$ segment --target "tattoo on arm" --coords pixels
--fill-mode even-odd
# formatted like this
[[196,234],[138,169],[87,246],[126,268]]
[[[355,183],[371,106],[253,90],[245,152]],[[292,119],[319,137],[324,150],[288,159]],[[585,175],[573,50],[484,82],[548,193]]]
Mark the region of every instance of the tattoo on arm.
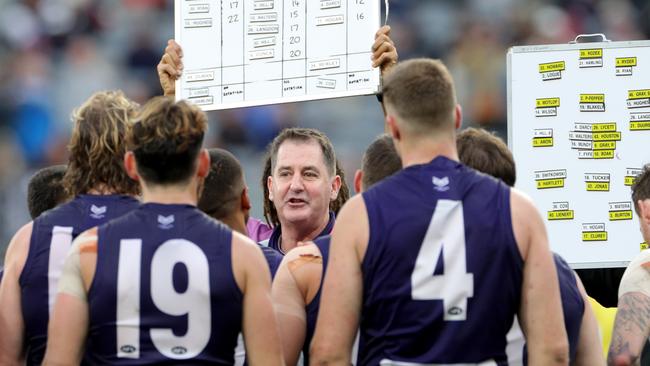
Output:
[[614,329],[608,355],[608,364],[613,365],[616,359],[622,357],[629,360],[631,364],[635,364],[638,360],[650,332],[650,298],[642,293],[636,292],[631,292],[623,295],[619,300]]

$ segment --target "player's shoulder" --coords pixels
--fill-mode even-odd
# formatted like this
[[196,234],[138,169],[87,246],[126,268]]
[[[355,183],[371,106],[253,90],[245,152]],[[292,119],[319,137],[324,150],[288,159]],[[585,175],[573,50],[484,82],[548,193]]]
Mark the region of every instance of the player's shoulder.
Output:
[[291,250],[284,256],[283,261],[290,262],[296,259],[307,256],[311,256],[320,257],[321,253],[317,245],[314,242],[311,241],[303,243],[305,244],[296,247]]

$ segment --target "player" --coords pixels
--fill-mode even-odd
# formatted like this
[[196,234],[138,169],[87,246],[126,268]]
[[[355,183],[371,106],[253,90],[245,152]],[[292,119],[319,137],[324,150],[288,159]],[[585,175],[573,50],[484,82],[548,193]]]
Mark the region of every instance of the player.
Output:
[[6,254],[4,278],[0,287],[0,328],[2,332],[0,339],[0,364],[5,365],[21,364],[38,365],[42,364],[47,338],[47,327],[54,300],[62,266],[73,239],[83,231],[130,211],[138,206],[138,201],[131,196],[138,193],[137,184],[130,179],[123,168],[122,157],[125,151],[124,138],[129,126],[128,118],[134,114],[138,106],[129,100],[119,91],[96,92],[73,115],[74,124],[69,145],[70,155],[67,169],[62,182],[71,201],[45,213],[23,227],[14,235]]
[[351,198],[342,210],[333,231],[329,262],[323,288],[319,316],[310,354],[312,365],[350,364],[350,352],[356,329],[360,328],[358,363],[363,365],[444,364],[465,363],[506,364],[506,334],[518,309],[527,335],[530,365],[552,365],[568,363],[568,346],[562,320],[558,282],[542,219],[534,206],[523,194],[458,163],[454,132],[461,124],[461,109],[456,103],[453,81],[442,62],[428,59],[416,59],[399,64],[384,80],[383,95],[387,123],[404,167],[401,171],[360,195]]
[[[588,297],[580,280],[562,257],[553,252],[553,257],[558,275],[564,321],[569,343],[570,364],[587,366],[604,364],[598,333],[598,325],[590,305]],[[459,133],[457,140],[457,147],[460,161],[467,166],[500,179],[510,187],[514,186],[516,179],[515,163],[512,154],[505,143],[496,136],[482,129],[467,128]],[[513,352],[508,354],[508,360],[512,366],[514,360],[526,359],[522,354],[523,346],[514,347]],[[508,338],[514,333],[521,334],[517,318]],[[509,346],[513,343],[525,344],[522,334],[521,340],[514,340],[509,342]]]
[[[619,287],[619,297],[618,306],[613,333],[608,355],[608,365],[613,366],[635,365],[639,363],[641,353],[650,333],[650,250],[644,250],[632,260],[625,271]],[[646,165],[632,187],[632,199],[635,205],[635,210],[639,218],[641,232],[645,241],[650,243],[650,165]]]
[[43,168],[36,172],[30,179],[28,184],[27,195],[28,207],[32,221],[42,213],[57,206],[65,201],[67,198],[62,182],[66,169],[66,165],[55,165]]
[[[288,365],[296,365],[301,351],[303,352],[305,365],[309,364],[309,346],[315,328],[319,305],[321,287],[324,269],[327,265],[330,237],[326,236],[317,239],[312,243],[305,244],[294,249],[285,256],[272,286],[272,295],[280,329],[285,358]],[[391,138],[387,135],[382,135],[369,146],[362,159],[362,169],[356,172],[354,182],[356,191],[361,192],[370,187],[379,181],[401,169],[401,162],[396,152]]]
[[[209,149],[210,161],[210,171],[205,180],[198,207],[203,212],[227,225],[233,230],[250,237],[245,223],[249,222],[249,215],[251,204],[242,168],[238,160],[228,151],[221,149]],[[260,245],[269,266],[273,278],[282,259],[282,255],[273,249]]]
[[184,102],[175,103],[171,98],[158,97],[148,102],[137,117],[128,139],[128,151],[124,158],[124,165],[129,175],[141,184],[143,204],[141,208],[117,220],[85,232],[75,242],[65,265],[49,332],[58,336],[49,338],[45,364],[50,365],[80,363],[86,337],[86,360],[91,364],[172,364],[191,363],[232,364],[237,335],[243,329],[250,365],[279,365],[283,363],[275,320],[270,301],[270,276],[260,249],[249,239],[204,214],[195,207],[201,182],[209,170],[209,155],[201,146],[207,126],[207,116],[196,107]]

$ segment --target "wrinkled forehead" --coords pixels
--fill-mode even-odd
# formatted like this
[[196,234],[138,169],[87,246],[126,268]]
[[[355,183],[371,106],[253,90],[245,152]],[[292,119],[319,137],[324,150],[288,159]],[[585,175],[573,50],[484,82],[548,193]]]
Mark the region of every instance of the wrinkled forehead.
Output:
[[328,172],[322,148],[318,142],[310,139],[306,141],[294,140],[286,140],[279,146],[275,163],[273,167],[273,174],[280,169],[288,168],[294,170],[302,170],[308,168],[314,168],[322,172]]

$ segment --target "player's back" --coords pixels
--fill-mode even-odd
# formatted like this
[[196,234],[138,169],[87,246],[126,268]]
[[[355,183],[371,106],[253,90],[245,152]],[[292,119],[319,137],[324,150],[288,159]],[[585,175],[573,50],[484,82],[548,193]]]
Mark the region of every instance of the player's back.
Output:
[[369,241],[363,263],[363,296],[358,365],[395,364],[403,362],[432,364],[479,363],[506,365],[506,334],[519,307],[521,292],[523,261],[514,237],[510,214],[510,190],[505,184],[444,157],[437,157],[429,163],[408,167],[363,193],[369,221]]
[[41,364],[43,360],[47,338],[47,329],[50,312],[53,306],[62,267],[73,239],[82,232],[92,227],[103,224],[111,219],[116,218],[138,207],[139,202],[130,196],[118,195],[80,195],[71,201],[44,213],[34,220],[27,259],[19,279],[22,299],[22,311],[24,320],[27,351],[27,364]]
[[133,212],[98,229],[98,247],[96,273],[88,293],[90,321],[86,360],[93,364],[131,365],[154,364],[232,364],[237,337],[241,330],[243,296],[234,279],[231,254],[232,231],[190,205],[148,203]]

